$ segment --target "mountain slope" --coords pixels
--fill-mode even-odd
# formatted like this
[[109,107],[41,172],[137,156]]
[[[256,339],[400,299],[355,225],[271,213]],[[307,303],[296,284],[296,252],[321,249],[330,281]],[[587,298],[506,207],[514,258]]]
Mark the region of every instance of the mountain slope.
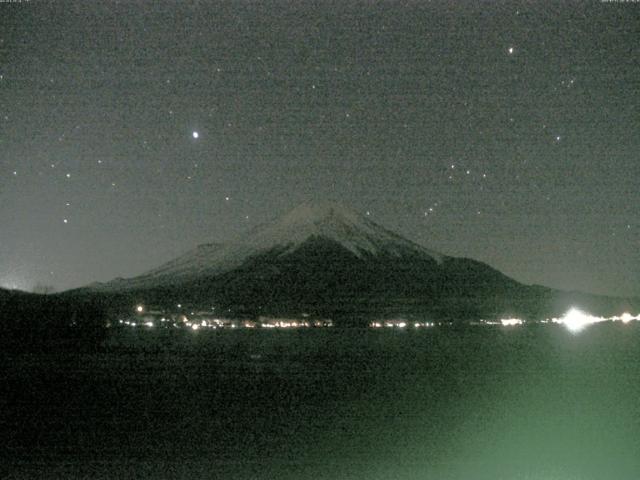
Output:
[[294,252],[312,238],[321,238],[335,243],[358,258],[385,255],[400,257],[407,255],[418,255],[427,257],[439,263],[443,262],[444,256],[413,243],[378,225],[359,214],[332,203],[319,205],[303,204],[275,222],[255,228],[247,234],[228,244],[208,244],[202,245],[178,258],[139,276],[129,279],[119,279],[105,284],[92,287],[108,291],[158,287],[162,285],[184,283],[205,276],[219,275],[239,267],[250,258],[277,250],[281,256]]
[[487,265],[475,260],[445,256],[414,243],[374,223],[364,216],[334,204],[312,205],[305,204],[274,222],[256,228],[229,244],[207,244],[140,276],[88,287],[82,292],[101,297],[101,302],[110,307],[119,306],[129,311],[139,301],[172,309],[177,304],[219,312],[229,316],[298,315],[304,313],[352,322],[374,317],[405,316],[425,319],[467,320],[517,315],[527,318],[542,318],[562,315],[571,305],[582,305],[594,314],[621,313],[620,308],[630,302],[612,298],[563,292],[543,287],[523,285]]

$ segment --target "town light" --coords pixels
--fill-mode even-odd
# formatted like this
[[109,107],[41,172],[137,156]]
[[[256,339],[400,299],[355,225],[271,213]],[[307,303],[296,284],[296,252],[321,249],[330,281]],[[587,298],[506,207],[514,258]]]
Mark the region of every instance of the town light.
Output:
[[523,323],[524,322],[520,319],[516,318],[509,318],[505,319],[501,319],[500,321],[503,327],[504,326],[511,326],[522,325]]
[[564,325],[572,332],[579,332],[588,325],[594,322],[594,318],[579,310],[575,308],[570,309],[561,320]]

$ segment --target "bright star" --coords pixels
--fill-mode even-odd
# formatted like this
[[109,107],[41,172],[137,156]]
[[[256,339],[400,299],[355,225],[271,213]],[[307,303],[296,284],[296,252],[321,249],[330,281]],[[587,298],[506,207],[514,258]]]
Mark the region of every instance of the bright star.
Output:
[[196,131],[195,130],[192,134],[192,135],[194,139],[198,139],[199,137],[199,133]]

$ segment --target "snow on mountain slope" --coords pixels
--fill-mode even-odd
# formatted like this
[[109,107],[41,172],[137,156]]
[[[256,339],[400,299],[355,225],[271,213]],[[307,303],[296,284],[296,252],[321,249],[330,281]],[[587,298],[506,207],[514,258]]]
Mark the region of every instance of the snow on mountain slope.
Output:
[[221,274],[239,266],[250,257],[278,249],[281,256],[294,251],[310,238],[322,238],[336,243],[360,258],[370,255],[389,255],[399,257],[406,255],[415,255],[428,256],[440,264],[445,257],[410,241],[376,224],[360,214],[333,203],[323,204],[303,204],[274,222],[256,227],[230,244],[210,244],[202,245],[180,257],[142,275],[129,279],[118,279],[103,285],[102,288],[111,289],[144,287],[169,282],[173,283],[202,276]]
[[438,262],[442,261],[443,256],[409,241],[369,220],[364,216],[334,203],[326,203],[318,205],[304,204],[285,215],[279,220],[254,231],[246,240],[246,244],[258,249],[267,249],[277,245],[282,246],[288,246],[289,252],[311,237],[319,237],[331,240],[339,244],[359,257],[366,253],[374,255],[385,253],[400,255],[408,251],[425,253]]

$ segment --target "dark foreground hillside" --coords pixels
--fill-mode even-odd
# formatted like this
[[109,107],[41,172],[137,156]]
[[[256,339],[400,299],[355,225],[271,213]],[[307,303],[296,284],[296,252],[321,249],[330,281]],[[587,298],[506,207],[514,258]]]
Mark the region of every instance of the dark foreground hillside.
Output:
[[7,351],[22,352],[31,352],[61,350],[70,350],[76,352],[82,350],[94,350],[100,347],[107,337],[108,312],[100,298],[78,298],[61,295],[41,295],[0,289],[0,349]]
[[111,337],[100,352],[2,353],[4,395],[0,396],[0,430],[3,440],[0,462],[9,478],[112,479],[427,479],[635,479],[640,468],[639,380],[640,325],[598,324],[577,335],[552,325],[510,329],[444,327],[421,331],[325,330],[285,331],[250,330],[209,332],[123,330]]

